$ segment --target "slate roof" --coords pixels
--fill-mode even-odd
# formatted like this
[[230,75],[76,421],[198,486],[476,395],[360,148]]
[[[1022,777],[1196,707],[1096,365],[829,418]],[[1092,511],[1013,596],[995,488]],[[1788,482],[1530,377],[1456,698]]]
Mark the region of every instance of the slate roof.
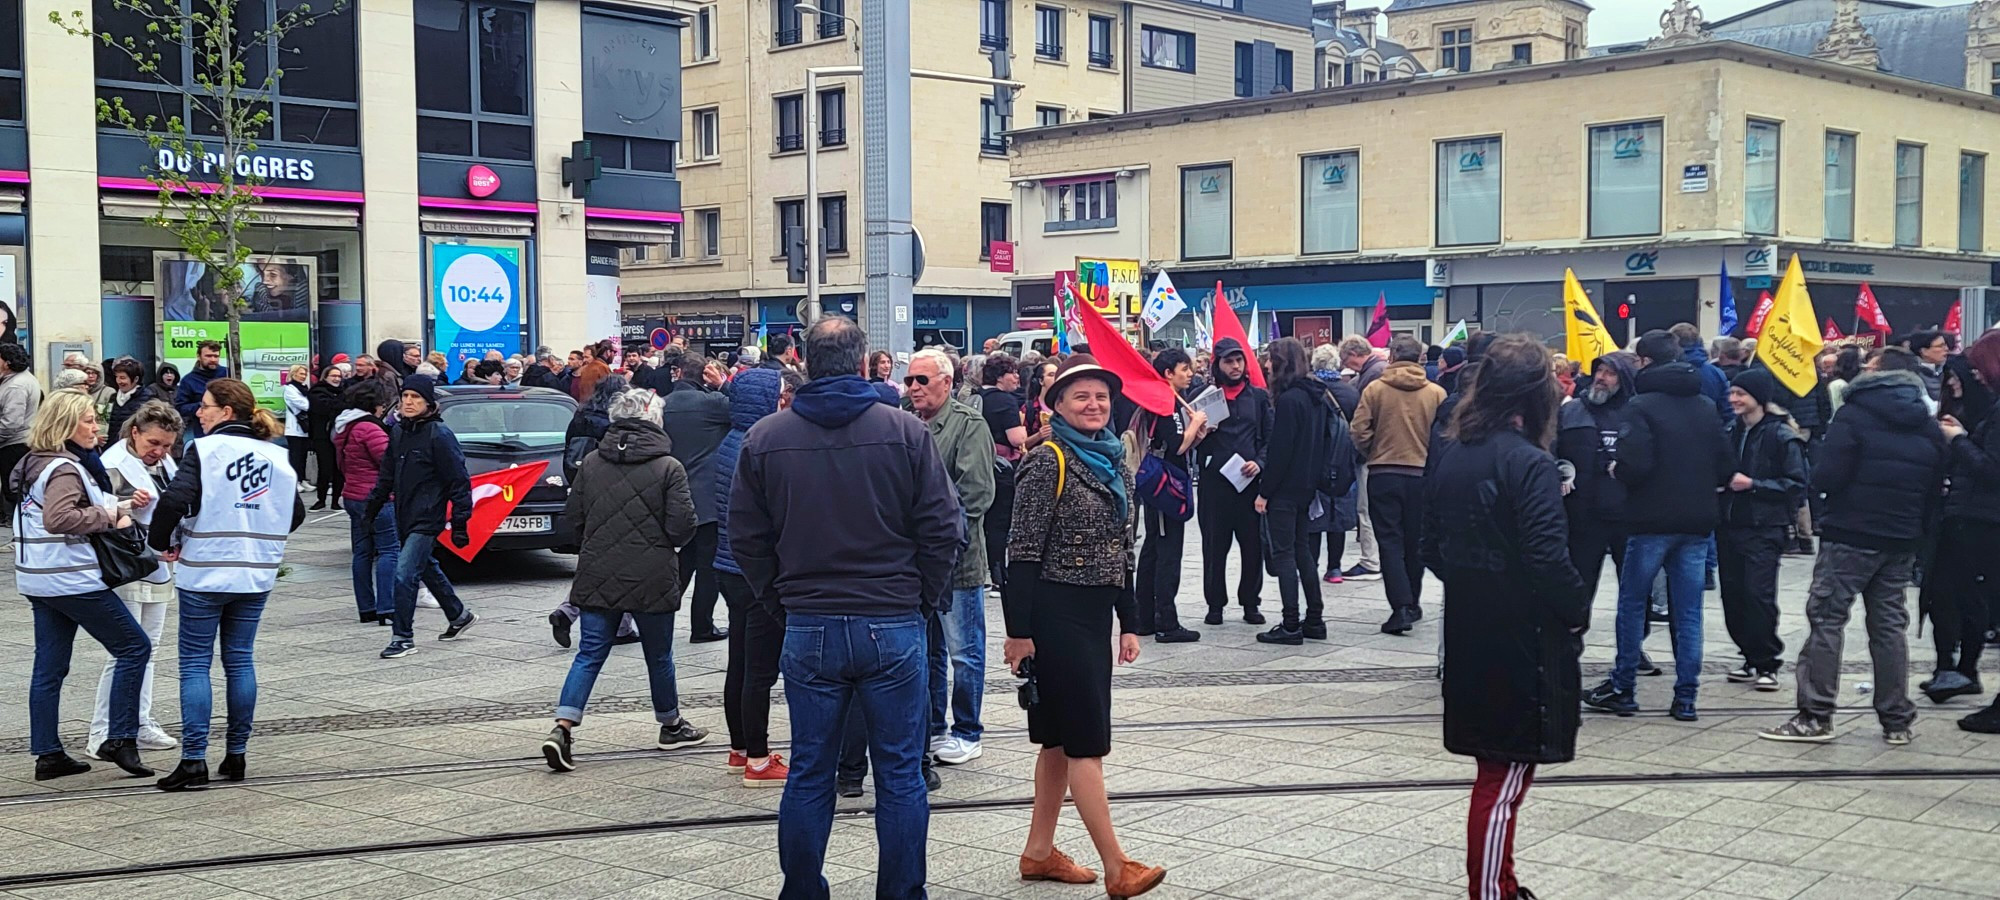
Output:
[[[1873,35],[1880,49],[1882,71],[1935,84],[1961,88],[1965,87],[1965,54],[1971,4],[1957,6],[1915,9],[1860,17],[1863,24]],[[1721,28],[1712,32],[1716,38],[1747,43],[1801,56],[1810,56],[1831,25],[1823,22],[1743,29]]]

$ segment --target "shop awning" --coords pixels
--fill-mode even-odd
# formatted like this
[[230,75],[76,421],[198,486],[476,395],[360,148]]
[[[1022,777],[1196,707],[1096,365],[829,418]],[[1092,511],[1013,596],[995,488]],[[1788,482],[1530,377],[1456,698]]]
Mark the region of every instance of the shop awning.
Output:
[[[256,224],[337,229],[356,229],[360,227],[361,208],[353,206],[265,201],[253,207]],[[124,194],[107,193],[101,197],[101,209],[104,217],[147,220],[163,213],[170,218],[184,218],[173,209],[162,210],[157,195],[140,193]]]

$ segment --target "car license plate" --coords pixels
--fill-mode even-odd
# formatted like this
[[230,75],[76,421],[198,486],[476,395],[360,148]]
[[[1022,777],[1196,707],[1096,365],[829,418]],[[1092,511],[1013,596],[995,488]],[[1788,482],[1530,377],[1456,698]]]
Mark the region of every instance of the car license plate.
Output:
[[499,534],[545,532],[552,530],[552,517],[543,515],[508,516],[495,531]]

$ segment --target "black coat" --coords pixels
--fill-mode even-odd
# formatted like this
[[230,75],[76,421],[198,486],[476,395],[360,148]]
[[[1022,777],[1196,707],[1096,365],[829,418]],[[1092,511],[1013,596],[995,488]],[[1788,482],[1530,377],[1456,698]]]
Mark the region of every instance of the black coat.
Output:
[[1269,499],[1285,499],[1308,504],[1325,477],[1331,453],[1327,417],[1336,414],[1332,399],[1315,379],[1305,378],[1282,390],[1277,398],[1267,462],[1259,486],[1260,496]]
[[682,590],[672,558],[677,548],[689,542],[696,528],[687,475],[681,464],[670,456],[670,440],[659,427],[638,419],[622,419],[612,424],[602,436],[598,448],[585,459],[570,489],[564,514],[581,549],[569,599],[576,607],[626,613],[669,613],[679,609]]
[[1732,425],[1727,439],[1737,461],[1730,478],[1739,473],[1752,479],[1752,487],[1746,491],[1725,490],[1722,495],[1722,525],[1729,527],[1786,527],[1793,523],[1795,511],[1804,498],[1808,473],[1804,453],[1804,441],[1794,430],[1775,415],[1767,413],[1754,427],[1745,428],[1740,418]]
[[1563,404],[1558,415],[1559,426],[1555,456],[1570,463],[1576,472],[1573,490],[1565,499],[1565,506],[1573,528],[1593,528],[1600,524],[1622,522],[1627,513],[1628,494],[1625,485],[1610,474],[1612,464],[1617,458],[1618,442],[1629,421],[1629,390],[1600,405],[1591,404],[1586,397]]
[[138,409],[153,398],[151,391],[144,388],[134,390],[124,403],[119,403],[114,395],[112,408],[108,418],[107,429],[104,433],[108,441],[122,440],[124,424]]
[[1951,441],[1949,467],[1950,486],[1944,508],[1945,518],[1958,518],[2000,524],[2000,401],[1996,401],[1993,407],[1975,424],[1967,421],[1968,433]]
[[1517,433],[1505,432],[1468,444],[1450,442],[1435,452],[1425,486],[1422,559],[1445,584],[1444,744],[1451,753],[1526,764],[1563,762],[1574,758],[1579,719],[1581,631],[1589,622],[1590,596],[1570,560],[1567,525],[1554,458]]
[[1269,392],[1247,383],[1235,399],[1226,401],[1231,414],[1211,434],[1196,445],[1195,450],[1200,467],[1205,471],[1216,472],[1234,455],[1240,455],[1247,461],[1258,463],[1261,469],[1267,461],[1271,436],[1274,426],[1274,408]]
[[1639,371],[1635,379],[1638,394],[1629,405],[1630,418],[1619,440],[1614,475],[1629,491],[1625,518],[1632,534],[1709,535],[1720,520],[1717,490],[1726,485],[1734,471],[1734,459],[1716,417],[1715,405],[1702,391],[1701,373],[1685,361],[1653,365]]
[[307,434],[314,445],[330,444],[335,421],[345,408],[340,388],[323,380],[313,385],[308,394]]
[[705,526],[717,521],[717,485],[713,465],[714,456],[722,441],[731,429],[730,403],[726,394],[701,389],[694,383],[683,380],[670,394],[664,394],[662,420],[673,445],[673,455],[685,468],[690,485],[697,522]]
[[1845,402],[1829,426],[1811,474],[1811,490],[1827,495],[1819,530],[1826,540],[1869,549],[1904,550],[1917,548],[1930,516],[1941,503],[1947,451],[1941,430],[1929,411],[1927,390],[1918,376],[1907,371],[1863,373],[1848,387]]
[[463,529],[469,521],[473,503],[463,452],[453,432],[434,413],[420,418],[400,420],[390,433],[390,448],[365,511],[371,522],[384,503],[393,499],[398,534],[405,538],[412,534],[438,535],[449,529]]

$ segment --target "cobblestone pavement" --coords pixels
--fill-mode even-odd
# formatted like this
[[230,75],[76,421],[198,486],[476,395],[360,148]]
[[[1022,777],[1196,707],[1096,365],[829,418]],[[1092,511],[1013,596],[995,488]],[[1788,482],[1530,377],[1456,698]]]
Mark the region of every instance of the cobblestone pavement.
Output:
[[[679,683],[688,717],[716,732],[708,746],[671,753],[647,751],[653,731],[637,647],[619,649],[600,680],[590,719],[577,730],[582,768],[560,777],[545,770],[536,749],[571,654],[553,645],[544,616],[565,591],[573,560],[543,553],[483,560],[458,582],[482,620],[465,640],[444,644],[427,637],[444,626],[436,611],[419,610],[420,653],[394,662],[377,658],[387,630],[354,622],[344,515],[316,520],[295,540],[259,637],[259,723],[250,754],[252,780],[196,794],[164,795],[102,763],[90,774],[38,785],[25,751],[25,698],[33,644],[25,609],[0,622],[0,742],[0,897],[168,896],[180,898],[771,898],[780,885],[771,816],[782,792],[742,789],[723,767],[722,644],[677,644]],[[1113,792],[1142,795],[1113,806],[1129,854],[1170,868],[1167,884],[1149,897],[1172,898],[1463,898],[1467,760],[1446,755],[1439,742],[1435,613],[1406,638],[1376,632],[1386,610],[1379,581],[1328,588],[1329,640],[1297,648],[1261,646],[1236,615],[1193,645],[1153,645],[1114,680],[1118,730],[1106,768]],[[1718,676],[1736,660],[1710,593],[1701,721],[1684,725],[1662,717],[1671,678],[1642,679],[1640,718],[1586,717],[1576,763],[1545,768],[1524,809],[1518,850],[1523,881],[1544,898],[1924,900],[2000,895],[2000,741],[1959,732],[1951,722],[1972,704],[1934,710],[1922,699],[1915,745],[1886,747],[1868,711],[1866,645],[1858,619],[1849,632],[1839,740],[1824,746],[1771,744],[1753,736],[1788,715],[1793,689],[1761,695]],[[1102,888],[1019,883],[1014,866],[1027,826],[1033,759],[999,659],[998,603],[990,600],[988,732],[983,759],[944,771],[928,846],[932,897],[1102,897]],[[826,872],[836,898],[873,897],[872,796],[842,803]],[[103,653],[82,639],[64,697],[64,735],[77,753]],[[1783,636],[1795,652],[1809,560],[1787,558],[1782,580]],[[159,653],[156,717],[178,730],[172,621]],[[1609,578],[1586,646],[1586,672],[1600,671],[1612,654]],[[57,875],[148,865],[176,866],[170,873],[60,881]],[[1202,612],[1192,540],[1181,614],[1197,626]],[[1086,866],[1097,860],[1073,815],[1057,842]],[[1664,665],[1672,651],[1657,633],[1649,648]],[[255,854],[287,854],[290,861],[245,864]],[[1276,615],[1276,584],[1266,584],[1264,611]],[[1929,661],[1928,640],[1913,640],[1913,660]],[[149,761],[165,769],[177,754],[155,751]],[[773,735],[789,734],[780,702]]]

